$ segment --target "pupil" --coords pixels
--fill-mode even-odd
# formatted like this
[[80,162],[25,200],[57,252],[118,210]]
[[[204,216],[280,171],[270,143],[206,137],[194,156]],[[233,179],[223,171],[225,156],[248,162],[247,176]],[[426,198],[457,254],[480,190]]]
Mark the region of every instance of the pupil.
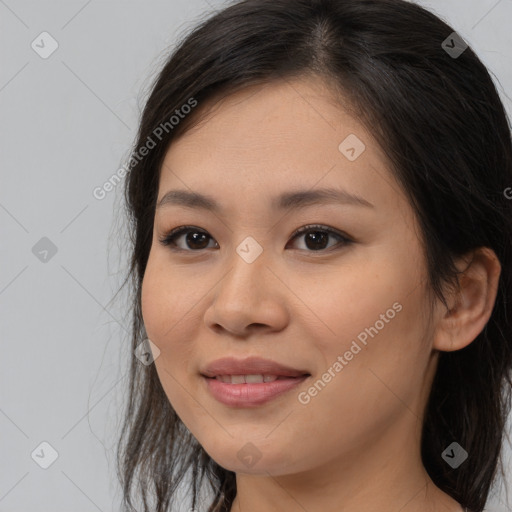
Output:
[[[194,244],[198,242],[198,239],[203,238],[203,242],[206,237],[206,233],[191,232],[193,233],[188,233],[187,238],[186,236],[187,242],[187,244],[192,248],[198,248],[200,249],[204,247],[195,247]],[[199,241],[199,245],[201,245],[200,243]]]
[[[306,246],[310,249],[320,249],[325,248],[328,237],[327,233],[321,232],[311,232],[306,235]],[[313,241],[313,247],[310,246],[309,241]],[[314,244],[318,244],[319,241],[322,247],[320,247]]]

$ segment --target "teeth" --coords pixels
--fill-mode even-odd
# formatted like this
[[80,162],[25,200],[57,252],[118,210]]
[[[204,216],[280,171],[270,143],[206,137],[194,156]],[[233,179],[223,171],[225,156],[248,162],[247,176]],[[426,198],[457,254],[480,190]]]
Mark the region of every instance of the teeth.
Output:
[[264,381],[264,376],[259,374],[257,375],[246,375],[245,378],[245,382],[248,383],[263,383]]
[[271,382],[278,379],[278,376],[272,375],[254,374],[249,375],[224,375],[216,376],[216,379],[222,382],[227,383],[233,384],[254,383],[258,383]]

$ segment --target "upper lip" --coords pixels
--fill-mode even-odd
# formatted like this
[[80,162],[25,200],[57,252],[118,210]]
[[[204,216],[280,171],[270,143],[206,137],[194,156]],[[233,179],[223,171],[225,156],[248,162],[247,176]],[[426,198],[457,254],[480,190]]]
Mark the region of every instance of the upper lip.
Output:
[[271,360],[253,356],[243,359],[238,359],[231,357],[227,357],[215,360],[204,367],[200,373],[207,377],[214,377],[222,375],[252,375],[259,374],[292,377],[297,377],[310,374],[307,371],[294,368],[276,362]]

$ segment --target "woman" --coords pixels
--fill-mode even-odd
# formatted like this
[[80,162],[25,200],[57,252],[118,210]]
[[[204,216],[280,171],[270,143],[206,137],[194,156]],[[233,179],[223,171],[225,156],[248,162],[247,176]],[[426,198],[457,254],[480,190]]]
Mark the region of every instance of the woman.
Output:
[[[154,84],[143,113],[125,190],[133,243],[131,263],[134,303],[130,399],[118,454],[126,510],[132,510],[131,486],[136,481],[145,511],[163,511],[178,503],[177,487],[190,476],[192,510],[251,512],[262,510],[448,512],[483,511],[498,465],[506,418],[510,407],[512,256],[512,146],[507,116],[488,72],[471,49],[448,25],[420,6],[400,0],[244,0],[215,14],[185,38],[170,57]],[[205,474],[214,494],[199,502]]]

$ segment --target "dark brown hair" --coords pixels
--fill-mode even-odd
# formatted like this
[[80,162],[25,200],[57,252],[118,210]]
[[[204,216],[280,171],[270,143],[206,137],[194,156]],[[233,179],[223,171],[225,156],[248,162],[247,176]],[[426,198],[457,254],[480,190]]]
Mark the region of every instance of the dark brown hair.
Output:
[[[510,403],[512,352],[511,302],[512,298],[512,201],[505,196],[505,190],[512,185],[512,148],[510,124],[495,85],[484,65],[469,46],[458,56],[450,55],[441,45],[455,30],[435,15],[413,3],[402,0],[246,0],[235,3],[208,18],[183,39],[170,56],[152,86],[142,115],[125,188],[126,213],[131,232],[131,266],[123,286],[131,276],[133,317],[131,352],[146,338],[141,311],[141,287],[150,249],[161,165],[170,143],[200,119],[199,111],[220,95],[226,96],[246,86],[313,74],[321,77],[344,97],[390,159],[396,179],[407,195],[421,225],[430,289],[446,306],[442,284],[457,284],[457,270],[453,259],[480,247],[489,247],[496,253],[502,266],[497,297],[490,320],[476,339],[463,350],[441,353],[425,415],[421,448],[423,463],[436,486],[475,512],[482,512],[496,475]],[[118,470],[122,484],[125,510],[133,510],[132,492],[141,497],[145,511],[165,512],[176,500],[176,488],[191,471],[193,508],[205,475],[214,495],[208,511],[229,511],[236,492],[235,474],[221,467],[210,458],[180,420],[167,399],[153,365],[145,366],[132,354],[128,403],[118,449]],[[456,470],[447,465],[440,454],[455,440],[469,453],[468,459]],[[192,100],[199,104],[195,111],[176,120],[176,110],[185,115]],[[151,139],[157,144],[141,159],[140,150]]]

